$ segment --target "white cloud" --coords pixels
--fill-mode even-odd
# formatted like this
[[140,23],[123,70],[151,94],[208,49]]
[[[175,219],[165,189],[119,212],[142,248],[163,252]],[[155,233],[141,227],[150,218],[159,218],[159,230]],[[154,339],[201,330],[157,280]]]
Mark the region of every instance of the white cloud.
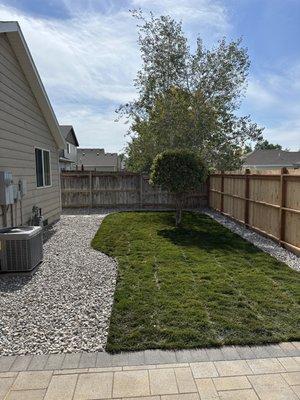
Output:
[[[127,10],[121,8],[117,0],[106,0],[102,11],[99,10],[99,2],[95,0],[63,0],[71,16],[67,19],[49,19],[39,18],[0,4],[0,20],[18,20],[20,24],[60,123],[69,123],[74,125],[81,144],[85,146],[105,147],[107,151],[120,151],[127,140],[125,136],[128,126],[120,122],[116,123],[114,110],[119,104],[131,100],[135,95],[133,81],[140,64],[137,42],[136,22],[132,18]],[[282,74],[267,73],[251,77],[243,110],[246,114],[252,111],[256,112],[262,125],[273,127],[276,123],[270,118],[264,119],[265,115],[281,113],[281,120],[277,119],[279,127],[264,130],[271,141],[280,141],[280,136],[284,134],[285,146],[297,146],[299,127],[297,120],[299,114],[300,62],[286,68]],[[152,10],[156,13],[167,13],[178,19],[182,19],[185,31],[193,41],[198,33],[209,46],[219,37],[229,32],[231,28],[226,8],[217,0],[131,0],[130,8],[141,7],[146,11]]]
[[100,113],[96,113],[89,107],[71,104],[60,108],[58,115],[58,117],[63,116],[63,120],[65,124],[73,124],[75,131],[82,133],[79,139],[81,147],[97,147],[102,148],[104,147],[107,152],[119,152],[123,151],[124,145],[127,140],[124,136],[128,127],[121,122],[115,122],[116,115],[113,109],[108,110]]
[[265,107],[269,107],[274,105],[277,101],[278,100],[276,95],[271,92],[260,80],[253,78],[249,80],[249,81],[246,95],[248,100],[252,102],[254,107],[259,107],[257,108]]
[[[247,99],[251,102],[252,106],[259,108],[277,107],[292,111],[295,107],[295,99],[300,100],[299,87],[300,89],[300,62],[296,62],[287,67],[283,67],[281,72],[269,72],[260,71],[260,77],[252,77],[249,79],[249,83],[247,91]],[[298,106],[296,111],[299,111]]]
[[78,17],[67,20],[54,20],[48,21],[35,18],[25,17],[19,14],[13,16],[20,21],[23,32],[32,52],[38,68],[49,91],[58,90],[58,94],[74,97],[80,95],[87,99],[100,100],[112,100],[121,101],[123,92],[132,95],[131,81],[135,74],[138,66],[138,55],[135,43],[134,29],[124,35],[123,32],[127,30],[129,17],[123,12],[113,17],[100,16]]
[[264,132],[264,136],[272,143],[277,143],[281,144],[284,148],[288,148],[293,151],[300,151],[300,118],[297,119],[290,119],[287,121],[280,123],[275,127],[266,128]]
[[250,79],[243,111],[247,110],[252,110],[252,115],[256,121],[266,128],[262,134],[271,142],[280,144],[285,148],[289,148],[297,151],[300,147],[300,95],[299,91],[300,85],[300,63],[296,62],[283,69],[281,73],[270,73],[269,71],[261,74],[260,78],[254,78]]
[[217,30],[218,32],[229,29],[230,25],[228,19],[227,10],[219,1],[201,0],[183,0],[179,1],[169,0],[133,0],[132,2],[133,6],[140,7],[144,10],[148,10],[150,11],[155,9],[158,12],[164,13],[167,9],[169,14],[177,19],[181,19],[185,23],[191,24],[195,21],[199,24],[210,26]]
[[[92,0],[64,0],[64,4],[71,15],[70,19],[45,19],[30,15],[8,6],[0,5],[0,20],[18,20],[53,106],[60,122],[73,124],[76,128],[80,143],[87,145],[104,147],[109,151],[121,150],[126,140],[124,136],[128,127],[114,121],[115,116],[113,111],[119,104],[132,100],[135,94],[133,81],[140,64],[137,42],[136,23],[126,9],[119,8],[119,3],[114,1],[103,2],[105,10],[100,13],[99,2]],[[172,0],[161,1],[155,0],[132,0],[131,8],[142,6],[145,10],[149,8],[158,13],[171,12],[177,18],[181,18],[187,23],[199,23],[201,34],[213,31],[223,34],[228,25],[225,10],[216,1],[202,0],[183,0],[179,2]],[[73,111],[69,108],[72,103]]]
[[132,5],[136,8],[142,8],[143,11],[153,11],[158,14],[168,14],[178,21],[182,21],[184,30],[189,40],[191,40],[191,48],[195,49],[195,37],[200,35],[208,47],[212,47],[219,38],[227,34],[231,30],[231,26],[226,7],[218,0],[146,0],[132,0]]
[[[26,15],[14,9],[0,5],[0,20],[18,20],[22,30],[60,123],[71,123],[76,127],[80,143],[103,147],[110,151],[120,150],[124,144],[124,135],[127,127],[114,122],[115,115],[106,109],[115,109],[119,104],[132,100],[135,94],[132,83],[139,65],[139,56],[136,44],[136,37],[135,26],[128,13],[120,11],[113,15],[91,14],[78,15],[66,20],[47,20]],[[74,113],[65,113],[65,105],[74,103]],[[99,135],[99,131],[104,133],[104,129],[108,129],[106,134]],[[95,144],[91,143],[91,136],[95,138]],[[118,139],[111,140],[112,135]]]

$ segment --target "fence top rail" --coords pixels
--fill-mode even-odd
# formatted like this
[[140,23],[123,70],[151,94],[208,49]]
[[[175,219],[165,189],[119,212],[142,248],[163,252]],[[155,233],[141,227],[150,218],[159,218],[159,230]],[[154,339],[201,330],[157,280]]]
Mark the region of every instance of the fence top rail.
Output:
[[[253,174],[249,173],[241,174],[219,173],[213,173],[209,175],[212,177],[222,177],[226,178],[226,177],[230,178],[243,179],[246,177],[255,178],[264,178],[277,179],[281,177],[283,175],[279,174]],[[284,176],[291,176],[288,174],[284,174]],[[292,176],[296,176],[298,175],[294,175]]]
[[246,174],[231,174],[223,173],[225,174],[219,173],[213,173],[209,175],[212,177],[222,177],[226,178],[243,179],[246,177],[250,178],[263,179],[280,179],[282,176],[287,178],[296,179],[300,179],[300,175],[280,174],[272,174],[274,175],[268,174],[250,174],[252,173]]
[[296,168],[292,168],[282,167],[283,168],[269,169],[259,169],[247,168],[243,170],[229,171],[223,170],[219,170],[212,173],[211,172],[211,176],[223,176],[221,175],[238,176],[248,175],[255,176],[282,176],[280,175],[289,176],[293,176],[300,177],[300,168],[294,167]]
[[61,176],[89,176],[90,174],[94,175],[109,176],[141,176],[141,174],[139,173],[124,171],[90,171],[84,170],[86,171],[63,171],[61,172]]

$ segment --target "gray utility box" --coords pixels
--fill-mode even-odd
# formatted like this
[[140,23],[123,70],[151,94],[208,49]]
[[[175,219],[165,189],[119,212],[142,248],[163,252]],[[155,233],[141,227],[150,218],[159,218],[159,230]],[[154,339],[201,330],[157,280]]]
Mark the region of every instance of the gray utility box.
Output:
[[29,226],[27,227],[16,227],[0,229],[0,272],[21,272],[30,271],[42,261],[43,257],[43,251],[42,228],[35,226]]

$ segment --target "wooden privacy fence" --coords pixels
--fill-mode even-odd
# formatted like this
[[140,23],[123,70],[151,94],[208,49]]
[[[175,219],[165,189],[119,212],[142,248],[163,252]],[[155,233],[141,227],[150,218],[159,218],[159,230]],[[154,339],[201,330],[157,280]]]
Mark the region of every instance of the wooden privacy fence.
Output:
[[209,188],[209,206],[230,217],[261,233],[266,235],[275,240],[285,247],[300,255],[300,174],[295,171],[289,171],[283,167],[280,173],[251,173],[247,169],[245,174],[225,173],[218,173],[210,175]]
[[[113,208],[117,207],[148,208],[171,208],[175,205],[173,195],[149,184],[149,177],[145,175],[123,172],[104,172],[88,171],[80,172],[76,171],[74,172],[63,172],[61,175],[61,185],[62,207],[66,208],[81,207],[102,207]],[[187,200],[187,207],[192,208],[196,208],[207,205],[207,191],[206,184],[203,184],[201,190],[197,192],[190,193]]]

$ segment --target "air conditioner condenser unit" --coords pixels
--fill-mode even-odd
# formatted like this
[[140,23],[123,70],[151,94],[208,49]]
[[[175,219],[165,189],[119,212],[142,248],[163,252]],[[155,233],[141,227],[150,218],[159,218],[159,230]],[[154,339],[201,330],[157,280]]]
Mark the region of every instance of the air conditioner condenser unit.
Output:
[[0,272],[23,272],[30,271],[36,267],[43,259],[43,251],[42,228],[37,226],[28,226],[26,227],[16,227],[0,229]]

